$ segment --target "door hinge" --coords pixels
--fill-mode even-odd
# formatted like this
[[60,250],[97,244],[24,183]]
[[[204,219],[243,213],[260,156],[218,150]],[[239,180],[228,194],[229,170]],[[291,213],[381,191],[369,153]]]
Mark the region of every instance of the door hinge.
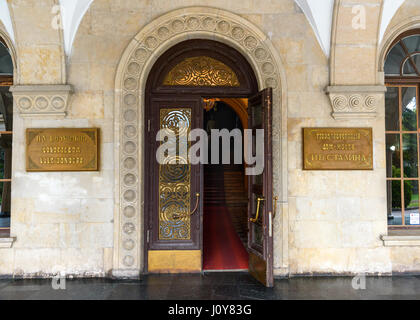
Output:
[[150,230],[147,230],[146,241],[146,243],[149,243],[150,235]]
[[151,122],[150,118],[148,121],[148,132],[150,132]]
[[273,232],[272,227],[272,213],[270,210],[269,215],[269,237],[272,237],[272,230]]

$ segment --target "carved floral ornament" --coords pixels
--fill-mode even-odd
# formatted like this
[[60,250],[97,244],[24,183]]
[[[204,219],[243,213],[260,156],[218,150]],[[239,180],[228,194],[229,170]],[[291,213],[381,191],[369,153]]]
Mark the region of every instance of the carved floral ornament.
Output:
[[348,119],[366,119],[375,118],[377,115],[377,108],[386,91],[385,86],[329,86],[326,90],[331,102],[333,111],[332,114],[333,118],[337,120]]
[[60,117],[65,117],[67,113],[68,101],[73,88],[69,85],[18,85],[10,87],[10,90],[13,94],[19,113],[23,117],[43,117],[47,116]]
[[[120,221],[118,235],[118,248],[115,252],[118,265],[113,268],[117,270],[137,270],[140,266],[140,251],[138,240],[140,236],[140,229],[133,227],[140,225],[140,205],[142,197],[138,183],[129,185],[125,183],[128,175],[141,178],[139,154],[138,150],[141,145],[139,134],[139,116],[142,112],[142,83],[148,77],[143,75],[143,70],[149,67],[156,52],[163,52],[162,47],[167,46],[167,41],[172,41],[176,37],[183,34],[203,34],[207,38],[209,33],[216,35],[215,40],[220,39],[224,42],[233,44],[233,47],[240,48],[242,53],[251,60],[260,83],[260,88],[270,87],[274,88],[274,95],[279,97],[280,83],[280,75],[270,47],[266,43],[263,35],[253,30],[246,21],[241,18],[210,8],[199,8],[208,14],[198,14],[196,8],[189,8],[194,13],[188,14],[185,10],[169,13],[143,29],[129,47],[126,57],[122,63],[124,68],[121,72],[121,85],[120,108],[116,108],[120,114],[120,149],[119,153],[120,161],[119,180],[121,181],[118,193],[120,205]],[[185,72],[178,73],[175,77],[175,70],[171,77],[172,83],[184,85],[188,83],[205,83],[209,85],[221,84],[221,70],[229,78],[230,85],[239,85],[239,81],[234,73],[222,66],[213,64],[212,77],[208,78],[203,68],[198,68],[195,72],[201,75],[200,81],[193,82],[186,81]],[[187,39],[179,37],[179,42]]]
[[236,74],[233,70],[223,63],[210,57],[202,56],[194,57],[188,58],[175,66],[166,76],[163,82],[164,85],[175,86],[175,85],[182,86],[209,86],[216,87],[214,86],[229,87],[239,87],[240,84]]

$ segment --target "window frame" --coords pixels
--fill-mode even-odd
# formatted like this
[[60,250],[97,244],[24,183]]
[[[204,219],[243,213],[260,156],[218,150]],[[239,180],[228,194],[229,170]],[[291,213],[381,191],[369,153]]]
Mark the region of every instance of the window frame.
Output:
[[[397,178],[386,176],[387,188],[388,190],[388,181],[400,181],[401,187],[400,196],[401,194],[401,212],[402,218],[401,225],[392,225],[388,224],[388,229],[420,229],[420,225],[405,225],[405,209],[406,211],[404,200],[404,181],[417,181],[419,186],[418,194],[420,200],[420,118],[420,103],[420,77],[417,82],[417,83],[401,81],[397,82],[398,81],[385,82],[386,88],[391,87],[398,88],[398,112],[399,130],[385,130],[385,141],[387,136],[388,135],[395,134],[399,135],[401,177]],[[402,88],[416,88],[416,112],[417,130],[413,131],[403,130],[402,120],[403,122],[402,111],[403,107],[402,98]],[[417,177],[412,178],[408,177],[404,177],[404,169],[403,146],[404,148],[403,139],[403,134],[417,134],[417,171],[418,169]],[[387,197],[387,207],[388,205],[388,195]],[[419,213],[420,211],[420,205],[419,207]],[[385,160],[387,163],[387,158]],[[385,118],[386,120],[386,113]],[[385,146],[386,148],[386,141]]]

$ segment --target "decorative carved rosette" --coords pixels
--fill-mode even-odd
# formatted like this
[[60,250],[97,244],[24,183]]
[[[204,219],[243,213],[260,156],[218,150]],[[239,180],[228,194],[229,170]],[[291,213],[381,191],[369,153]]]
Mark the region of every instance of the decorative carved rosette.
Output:
[[377,115],[377,108],[386,91],[386,87],[382,86],[329,86],[326,90],[331,102],[333,111],[332,114],[333,118],[337,120],[346,119],[364,119],[375,118]]
[[65,117],[67,113],[68,103],[70,95],[72,92],[72,87],[69,85],[15,85],[10,88],[10,91],[13,92],[13,96],[20,115],[23,117]]
[[[120,174],[119,181],[120,221],[118,235],[118,267],[114,265],[114,269],[134,270],[140,268],[140,253],[139,242],[141,238],[139,229],[140,223],[140,189],[138,181],[141,179],[139,154],[140,138],[138,133],[142,130],[139,126],[142,121],[139,117],[142,109],[142,94],[141,81],[146,81],[140,76],[147,77],[146,71],[159,48],[170,42],[175,37],[182,34],[215,34],[221,39],[228,39],[227,43],[232,43],[234,47],[241,48],[242,52],[252,60],[261,88],[272,87],[275,101],[280,97],[280,75],[270,47],[266,44],[266,38],[252,30],[240,17],[234,18],[228,14],[209,8],[201,8],[206,14],[193,13],[189,14],[182,10],[168,14],[143,29],[136,38],[136,46],[133,41],[125,55],[124,65],[119,86],[121,90],[120,107],[120,151]],[[279,138],[281,113],[279,104],[275,103],[273,115],[277,115],[279,119],[273,118],[273,139]],[[191,12],[198,12],[197,8],[191,8]]]

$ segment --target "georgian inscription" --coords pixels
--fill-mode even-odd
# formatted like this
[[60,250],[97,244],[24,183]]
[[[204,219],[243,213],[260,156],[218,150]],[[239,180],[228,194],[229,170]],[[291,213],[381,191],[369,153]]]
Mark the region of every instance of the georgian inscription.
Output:
[[51,128],[49,129],[26,129],[26,171],[98,171],[98,128]]
[[304,154],[303,165],[303,170],[373,170],[373,155],[372,132],[372,128],[304,128],[303,131],[304,148],[303,153]]

